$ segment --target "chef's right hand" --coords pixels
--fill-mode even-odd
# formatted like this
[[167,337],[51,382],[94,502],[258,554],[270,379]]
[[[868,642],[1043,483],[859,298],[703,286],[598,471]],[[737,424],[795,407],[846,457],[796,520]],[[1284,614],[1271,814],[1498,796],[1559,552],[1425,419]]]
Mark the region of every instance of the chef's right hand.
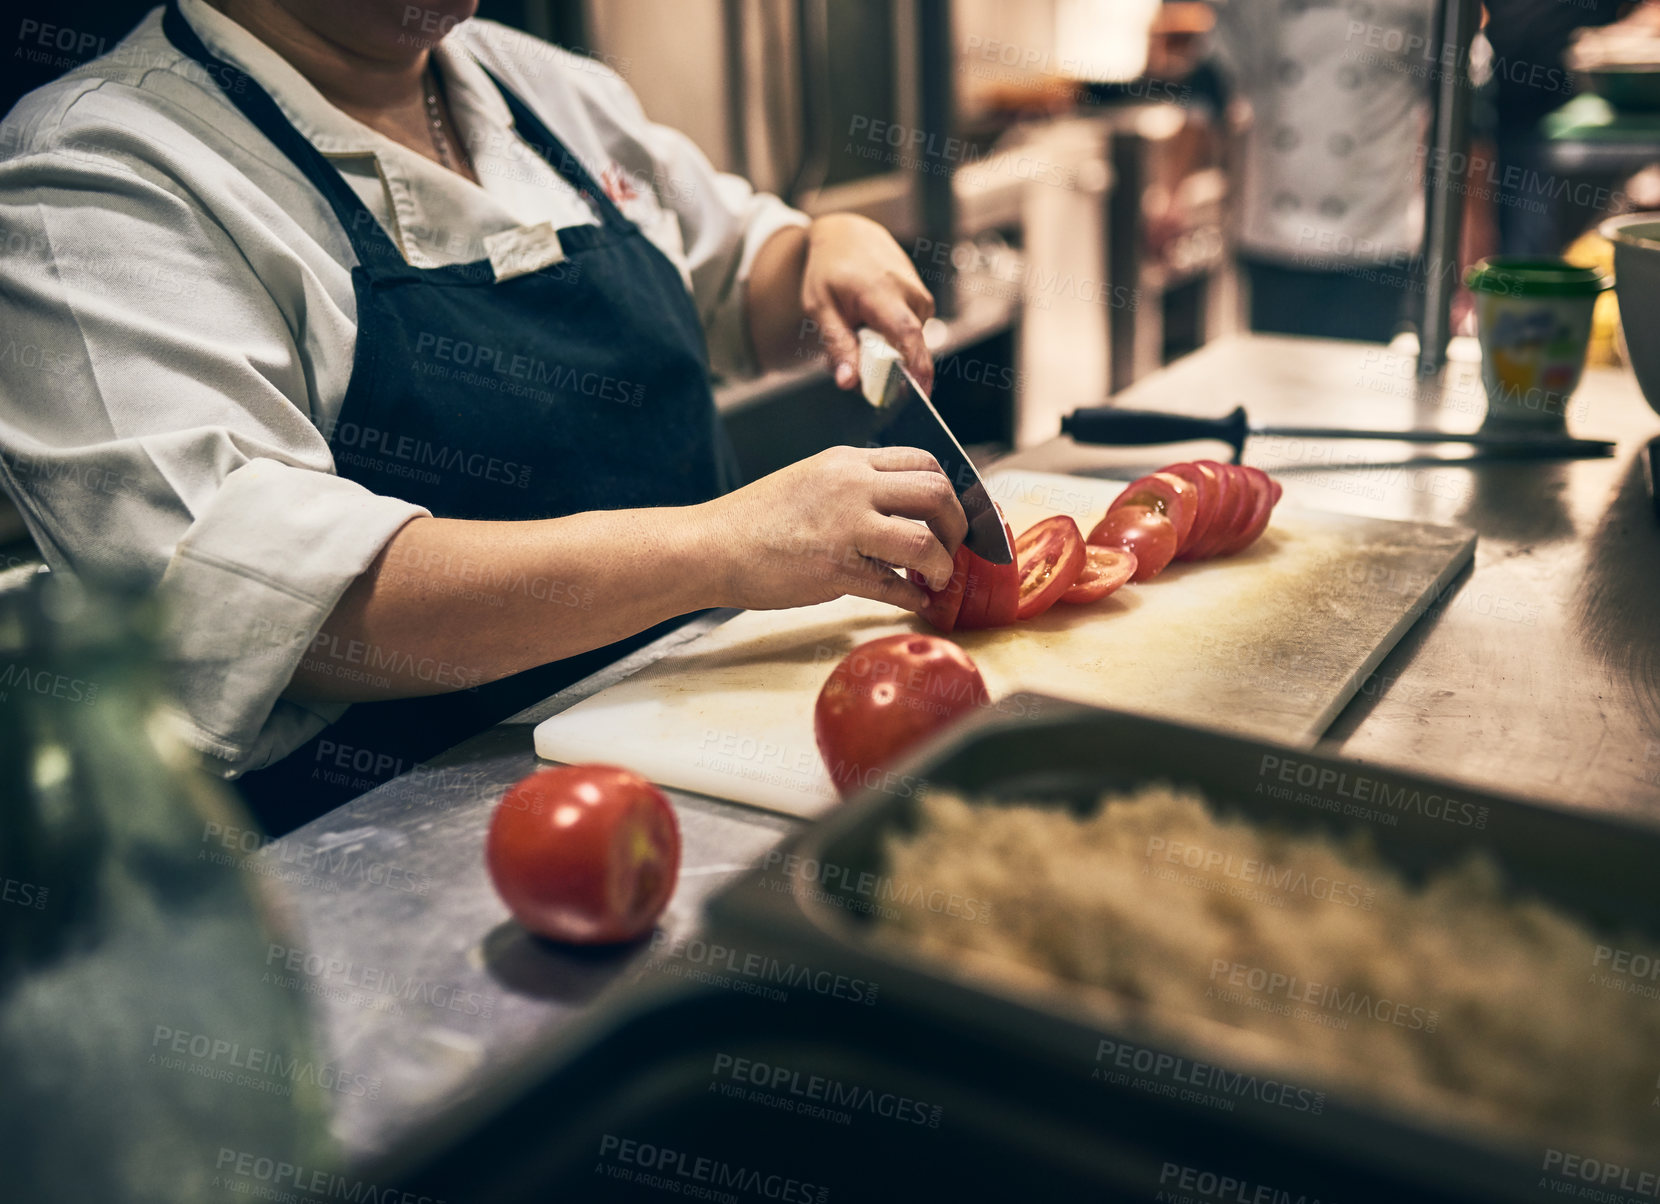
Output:
[[714,584],[721,605],[753,609],[779,609],[813,604],[851,593],[917,611],[928,602],[924,590],[891,570],[914,569],[937,591],[949,583],[955,552],[967,533],[967,520],[949,481],[932,455],[920,449],[835,447],[795,463],[730,494],[695,507],[708,557],[721,578]]

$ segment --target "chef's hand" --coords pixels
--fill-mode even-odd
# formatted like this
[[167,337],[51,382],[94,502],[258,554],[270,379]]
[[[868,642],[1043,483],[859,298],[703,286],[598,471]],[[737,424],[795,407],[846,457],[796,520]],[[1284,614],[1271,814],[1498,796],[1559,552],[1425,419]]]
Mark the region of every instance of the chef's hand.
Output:
[[917,570],[936,591],[949,583],[955,551],[967,534],[967,521],[948,479],[932,455],[919,449],[835,447],[787,467],[730,494],[693,508],[709,564],[716,566],[718,604],[753,609],[781,609],[827,601],[850,593],[917,611],[927,603],[926,592],[893,571],[894,567]]
[[763,367],[778,367],[803,354],[827,354],[838,386],[850,390],[859,382],[857,329],[868,325],[902,354],[906,366],[926,391],[932,388],[933,364],[922,334],[923,323],[934,314],[934,301],[902,249],[881,224],[853,214],[833,214],[816,219],[808,228],[787,227],[765,242],[751,269],[747,306],[752,339]]
[[856,332],[862,325],[872,328],[900,352],[908,369],[925,390],[931,390],[934,363],[923,339],[923,322],[933,315],[935,303],[901,248],[881,225],[859,215],[839,214],[819,218],[808,229],[808,250],[802,286],[802,303],[806,317],[816,323],[820,341],[829,355],[836,384],[848,390],[859,382],[859,351]]

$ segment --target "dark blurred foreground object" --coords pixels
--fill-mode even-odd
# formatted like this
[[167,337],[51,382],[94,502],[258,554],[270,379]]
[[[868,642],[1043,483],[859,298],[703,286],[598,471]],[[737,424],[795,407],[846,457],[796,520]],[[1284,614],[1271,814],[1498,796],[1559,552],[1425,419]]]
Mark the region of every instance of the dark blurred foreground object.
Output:
[[175,735],[154,665],[156,615],[144,594],[127,588],[93,590],[56,573],[11,597],[0,612],[0,1066],[0,1135],[7,1199],[46,1201],[156,1201],[170,1204],[250,1198],[264,1188],[294,1188],[302,1175],[331,1174],[323,1095],[351,1085],[307,1052],[302,994],[269,961],[270,950],[288,948],[260,897],[261,880],[243,868],[244,834],[256,831]]

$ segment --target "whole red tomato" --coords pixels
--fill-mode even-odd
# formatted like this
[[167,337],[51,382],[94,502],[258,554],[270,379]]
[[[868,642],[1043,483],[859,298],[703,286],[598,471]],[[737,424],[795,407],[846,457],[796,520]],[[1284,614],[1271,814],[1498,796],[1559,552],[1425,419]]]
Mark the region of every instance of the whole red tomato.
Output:
[[818,697],[815,710],[815,733],[818,746],[836,788],[845,796],[866,785],[879,784],[883,769],[910,747],[966,711],[990,703],[981,673],[964,651],[953,642],[933,635],[900,634],[871,641],[854,649],[834,669]]
[[588,945],[630,941],[650,931],[674,892],[681,858],[681,839],[676,815],[665,796],[654,785],[628,770],[604,765],[547,767],[524,778],[509,789],[495,811],[486,839],[486,861],[494,886],[517,920],[529,931],[559,941]]

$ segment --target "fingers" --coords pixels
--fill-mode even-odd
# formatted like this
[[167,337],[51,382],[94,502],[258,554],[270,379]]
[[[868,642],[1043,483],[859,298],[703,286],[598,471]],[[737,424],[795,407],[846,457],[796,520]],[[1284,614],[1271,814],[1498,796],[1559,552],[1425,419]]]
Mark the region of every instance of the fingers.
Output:
[[866,559],[896,568],[913,570],[922,576],[930,589],[941,590],[948,584],[954,567],[953,557],[929,528],[903,518],[888,516],[873,516],[863,526],[856,540],[855,549]]
[[885,567],[873,564],[865,571],[850,574],[842,583],[845,593],[887,603],[912,612],[920,612],[928,604],[928,595],[922,588]]
[[947,554],[954,554],[968,532],[968,523],[962,506],[950,482],[935,465],[931,470],[882,472],[879,476],[871,500],[883,514],[924,521]]
[[[878,332],[899,352],[906,367],[925,392],[931,392],[933,380],[933,361],[923,336],[923,314],[919,314],[920,301],[894,290],[865,300],[867,324]],[[923,290],[921,295],[927,299],[927,311],[931,313],[933,300]]]
[[859,382],[859,353],[858,342],[851,328],[834,306],[826,304],[818,308],[810,315],[818,326],[820,340],[829,359],[836,384],[842,389],[850,389]]
[[870,465],[880,471],[930,471],[944,475],[942,467],[931,453],[919,448],[902,446],[871,448],[867,457]]

